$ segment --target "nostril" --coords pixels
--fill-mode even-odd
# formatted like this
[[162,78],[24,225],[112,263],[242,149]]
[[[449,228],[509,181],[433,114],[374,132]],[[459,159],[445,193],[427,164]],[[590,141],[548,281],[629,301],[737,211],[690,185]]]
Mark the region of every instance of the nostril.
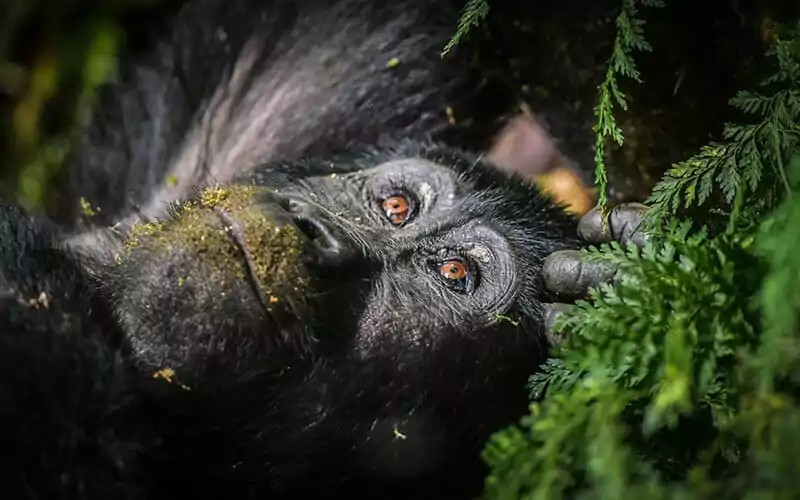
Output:
[[311,252],[307,252],[304,257],[305,262],[322,268],[339,267],[352,260],[355,255],[354,249],[351,245],[347,236],[332,222],[314,217],[301,217],[294,218],[295,226],[309,239]]
[[343,244],[340,240],[340,236],[333,224],[315,217],[302,216],[294,217],[294,222],[298,229],[313,243],[317,250],[327,253],[336,253],[342,250]]
[[276,198],[278,205],[285,211],[292,214],[297,214],[302,212],[304,207],[303,203],[293,198],[280,196]]
[[353,257],[355,250],[348,234],[335,221],[330,219],[312,202],[292,196],[281,196],[277,201],[282,210],[289,214],[292,221],[297,230],[307,239],[310,244],[305,256],[309,263],[315,263],[327,267],[332,265],[338,266]]
[[287,203],[287,211],[294,214],[299,214],[303,212],[306,208],[306,204],[296,199],[290,198]]
[[305,218],[301,218],[299,217],[294,220],[295,224],[299,231],[303,233],[309,240],[316,242],[320,239],[321,234],[316,225],[312,220]]

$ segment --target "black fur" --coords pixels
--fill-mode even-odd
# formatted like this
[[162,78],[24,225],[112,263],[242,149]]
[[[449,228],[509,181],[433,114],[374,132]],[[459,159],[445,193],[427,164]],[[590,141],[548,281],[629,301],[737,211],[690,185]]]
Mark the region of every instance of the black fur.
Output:
[[[279,218],[276,199],[316,199],[323,223],[342,231],[340,241],[360,244],[350,258],[316,275],[311,291],[314,314],[284,328],[261,309],[256,295],[244,284],[221,291],[215,281],[194,274],[177,247],[166,261],[145,238],[123,261],[101,274],[105,286],[94,285],[74,260],[55,246],[41,225],[8,209],[4,219],[3,283],[6,293],[0,318],[4,374],[0,391],[12,412],[4,420],[4,469],[21,484],[8,498],[68,498],[80,488],[85,498],[132,497],[142,488],[144,498],[191,495],[206,498],[245,498],[270,494],[286,499],[335,492],[357,496],[390,492],[400,498],[477,493],[483,476],[477,453],[490,432],[521,414],[525,407],[524,381],[544,354],[540,304],[546,298],[539,273],[544,255],[572,245],[573,222],[528,186],[459,151],[412,145],[364,154],[337,171],[365,168],[331,178],[272,175],[298,171],[298,164],[266,165],[255,174],[254,182],[274,181],[279,190],[256,209]],[[388,228],[380,219],[380,212],[358,185],[402,187],[413,194],[418,181],[440,184],[438,206],[426,207],[406,228]],[[477,292],[471,296],[456,294],[415,266],[444,248],[462,256],[477,243],[482,252],[491,251]],[[401,183],[383,176],[403,174],[403,169],[366,168],[399,159],[412,162]],[[175,371],[173,383],[151,377],[164,367]],[[309,172],[331,171],[330,163],[303,166]],[[25,302],[46,292],[47,306]],[[177,287],[174,270],[185,270],[186,282]],[[290,345],[271,341],[275,338],[303,340]],[[115,342],[121,332],[125,341],[120,349]],[[314,253],[313,241],[304,250]]]
[[[469,135],[448,135],[443,105],[473,96],[468,80],[437,55],[450,34],[458,10],[428,1],[374,2],[362,0],[279,2],[200,0],[189,4],[153,50],[132,55],[107,93],[65,175],[65,201],[85,196],[102,210],[87,232],[73,224],[76,213],[65,209],[58,229],[6,207],[0,215],[0,458],[4,498],[312,498],[337,494],[368,498],[464,498],[480,492],[484,471],[478,453],[490,433],[525,413],[524,382],[545,354],[540,303],[549,299],[540,280],[542,261],[551,251],[576,246],[574,221],[522,180],[508,176],[458,147]],[[231,265],[244,269],[271,255],[268,248],[248,247],[235,231],[253,229],[246,217],[259,217],[300,234],[299,263],[287,272],[303,277],[303,290],[294,293],[287,278],[274,278],[284,292],[274,304],[252,276],[228,272]],[[168,208],[168,202],[193,197],[197,188],[217,180],[257,190],[243,208]],[[453,256],[466,260],[478,281],[466,294],[448,287],[436,273],[436,264]],[[400,228],[387,224],[379,200],[400,191],[416,201],[415,218]],[[204,240],[183,233],[194,213],[196,226],[219,236],[225,259],[210,254]],[[162,221],[128,243],[103,226],[121,221],[123,233],[141,219]],[[254,38],[260,48],[244,67],[235,64]],[[401,61],[395,69],[385,65],[393,56]]]
[[[168,202],[184,197],[197,185],[227,181],[244,170],[266,161],[296,159],[310,155],[324,157],[371,145],[383,139],[435,139],[472,149],[486,147],[490,134],[501,125],[491,120],[474,120],[475,116],[495,116],[513,107],[510,97],[493,86],[485,71],[479,74],[469,63],[473,55],[468,40],[450,56],[442,58],[439,54],[452,34],[462,2],[346,0],[194,0],[186,4],[167,28],[153,29],[151,44],[125,55],[113,84],[104,93],[83,134],[81,144],[58,180],[59,195],[50,214],[62,224],[74,225],[81,216],[78,199],[82,197],[103,210],[89,221],[90,226],[108,226],[128,217],[135,219],[161,216]],[[455,121],[448,116],[447,108],[454,110]]]
[[11,207],[1,206],[0,211],[0,313],[0,473],[3,495],[7,498],[141,498],[137,482],[131,481],[140,447],[147,446],[146,434],[138,434],[139,404],[135,382],[130,378],[116,345],[118,338],[108,303],[97,299],[92,286],[76,260],[59,250],[51,229]]

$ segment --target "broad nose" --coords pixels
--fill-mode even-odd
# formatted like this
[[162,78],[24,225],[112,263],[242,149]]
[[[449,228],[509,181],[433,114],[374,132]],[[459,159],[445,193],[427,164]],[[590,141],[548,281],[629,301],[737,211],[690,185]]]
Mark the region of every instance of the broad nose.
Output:
[[355,259],[357,252],[355,242],[334,218],[325,213],[323,209],[311,201],[292,195],[281,195],[278,201],[279,205],[288,213],[292,221],[297,228],[307,239],[310,247],[303,257],[307,263],[327,267],[341,266]]

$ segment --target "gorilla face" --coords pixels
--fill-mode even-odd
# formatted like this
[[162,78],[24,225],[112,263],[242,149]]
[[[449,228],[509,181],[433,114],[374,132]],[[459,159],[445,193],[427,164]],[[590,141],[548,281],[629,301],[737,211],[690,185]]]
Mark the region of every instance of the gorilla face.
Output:
[[[553,251],[576,246],[574,221],[529,186],[466,154],[427,147],[408,147],[334,162],[263,167],[257,174],[229,187],[207,189],[195,199],[175,209],[171,220],[138,228],[113,273],[116,310],[135,359],[144,371],[170,368],[186,388],[237,397],[241,405],[230,409],[244,444],[233,453],[240,461],[252,448],[259,457],[281,456],[282,463],[300,439],[316,440],[320,451],[339,446],[373,473],[416,474],[456,447],[474,445],[525,407],[524,381],[544,354],[540,303],[546,298],[540,275],[543,258]],[[260,430],[292,421],[283,438],[259,444]]]

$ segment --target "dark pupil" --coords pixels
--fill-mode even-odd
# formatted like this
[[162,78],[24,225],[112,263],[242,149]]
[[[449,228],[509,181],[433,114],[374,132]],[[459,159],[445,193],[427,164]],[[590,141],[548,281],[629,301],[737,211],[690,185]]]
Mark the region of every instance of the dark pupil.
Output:
[[458,274],[458,268],[454,266],[450,268],[450,273],[456,275],[454,274]]

